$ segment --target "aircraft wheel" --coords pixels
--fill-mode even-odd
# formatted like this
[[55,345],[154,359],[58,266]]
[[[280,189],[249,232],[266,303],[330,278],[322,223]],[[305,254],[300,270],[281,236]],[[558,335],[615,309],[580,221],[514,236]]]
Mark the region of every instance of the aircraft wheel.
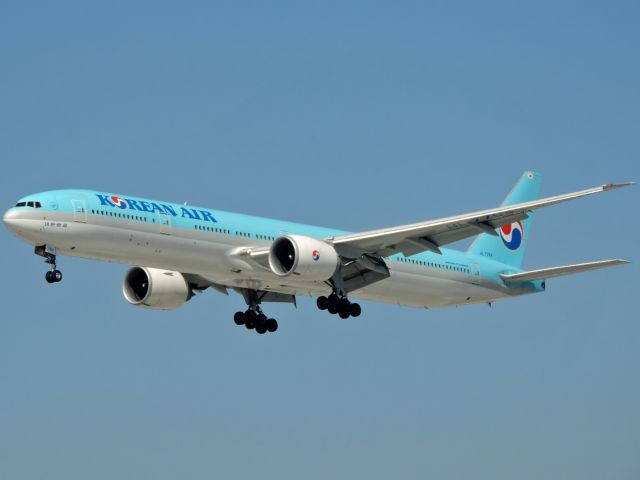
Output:
[[252,310],[247,310],[244,315],[245,322],[245,326],[247,329],[251,329],[255,328],[256,324],[256,315],[254,311]]
[[350,312],[351,316],[356,317],[360,316],[361,312],[361,308],[359,304],[357,303],[352,303],[350,307]]
[[337,305],[338,309],[338,313],[347,315],[347,318],[350,314],[351,303],[347,298],[343,298],[338,301]]
[[62,273],[61,271],[56,269],[56,270],[53,271],[53,277],[55,282],[60,282],[62,279]]
[[276,320],[272,318],[266,321],[266,327],[268,332],[273,332],[277,331],[278,327],[278,324]]
[[244,312],[239,311],[234,314],[234,320],[235,324],[239,326],[244,324],[245,322],[245,317]]
[[333,304],[337,304],[340,298],[334,292],[327,297],[328,303],[329,307],[330,306]]
[[325,310],[327,309],[329,305],[329,301],[326,296],[321,296],[317,298],[317,307],[321,310]]
[[54,283],[55,281],[54,273],[51,271],[47,271],[45,274],[45,278],[48,283]]
[[265,315],[261,313],[257,316],[255,326],[256,324],[256,331],[261,334],[266,333],[267,329],[266,325],[267,319],[266,315]]

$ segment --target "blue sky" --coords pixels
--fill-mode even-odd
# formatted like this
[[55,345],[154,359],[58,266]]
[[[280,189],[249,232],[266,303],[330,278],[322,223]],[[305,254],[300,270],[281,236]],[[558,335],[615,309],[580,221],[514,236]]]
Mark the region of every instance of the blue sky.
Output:
[[[413,222],[497,205],[524,169],[542,171],[544,196],[613,181],[639,180],[640,123],[639,8],[636,2],[443,2],[203,3],[113,2],[106,4],[24,2],[4,5],[0,19],[0,198],[5,209],[26,193],[59,188],[90,188],[356,230]],[[120,289],[126,266],[61,258],[64,282],[51,286],[44,283],[45,264],[3,227],[0,232],[4,256],[3,313],[0,323],[0,478],[14,479],[211,478],[338,478],[637,479],[640,475],[640,327],[638,323],[638,189],[631,188],[544,210],[536,216],[524,268],[533,268],[612,257],[630,258],[632,265],[548,282],[547,293],[485,306],[426,311],[364,302],[360,319],[344,321],[317,311],[312,299],[301,299],[298,307],[268,306],[282,326],[276,335],[261,337],[234,326],[231,316],[242,304],[240,297],[207,292],[173,313],[140,311],[122,300]]]

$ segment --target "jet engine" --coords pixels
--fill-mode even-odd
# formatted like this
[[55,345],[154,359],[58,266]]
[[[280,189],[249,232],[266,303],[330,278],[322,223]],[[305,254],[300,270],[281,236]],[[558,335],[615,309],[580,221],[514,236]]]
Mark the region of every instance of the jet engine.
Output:
[[298,275],[306,280],[317,281],[325,281],[331,278],[339,266],[339,258],[333,246],[321,240],[301,235],[287,235],[276,239],[271,246],[269,254],[269,265],[273,273],[281,277],[292,275]]
[[175,310],[189,300],[194,293],[182,273],[146,267],[133,267],[126,273],[123,284],[123,294],[126,300],[132,305],[159,310]]

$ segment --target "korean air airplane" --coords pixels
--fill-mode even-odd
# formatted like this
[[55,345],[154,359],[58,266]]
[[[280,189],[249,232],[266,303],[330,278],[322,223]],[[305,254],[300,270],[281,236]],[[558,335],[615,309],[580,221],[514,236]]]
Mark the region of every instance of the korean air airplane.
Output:
[[[317,296],[317,307],[344,318],[360,316],[362,307],[349,299],[358,298],[408,306],[428,308],[491,302],[501,299],[544,291],[546,279],[559,276],[626,263],[615,259],[523,271],[521,267],[534,211],[540,208],[633,184],[612,184],[537,200],[541,177],[536,172],[525,172],[500,207],[431,221],[354,233],[124,195],[86,190],[58,190],[29,195],[5,212],[3,222],[14,234],[35,247],[35,253],[45,258],[50,267],[45,276],[47,283],[61,282],[62,274],[57,266],[57,255],[66,255],[134,265],[124,276],[123,295],[130,304],[151,309],[174,310],[208,287],[227,295],[230,289],[240,294],[249,308],[235,313],[234,322],[262,334],[276,331],[279,323],[263,314],[262,305],[268,302],[288,302],[295,305],[297,295]],[[471,236],[477,236],[466,252],[443,248],[448,244]]]

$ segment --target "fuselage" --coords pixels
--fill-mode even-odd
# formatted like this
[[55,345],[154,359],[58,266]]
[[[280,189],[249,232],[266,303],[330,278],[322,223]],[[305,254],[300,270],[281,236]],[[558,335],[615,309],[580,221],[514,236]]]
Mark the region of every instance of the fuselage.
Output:
[[[48,245],[59,254],[91,259],[157,268],[198,275],[215,284],[230,288],[244,288],[296,295],[324,296],[332,290],[326,282],[306,281],[291,277],[280,277],[264,268],[257,268],[234,253],[239,249],[269,247],[273,241],[284,235],[297,234],[326,240],[349,232],[339,230],[141,198],[86,190],[57,190],[28,195],[4,213],[4,222],[18,237],[35,246]],[[442,254],[422,253],[409,257],[399,254],[385,258],[390,274],[388,278],[348,293],[354,297],[402,305],[428,308],[486,302],[544,290],[544,282],[521,282],[515,286],[506,284],[499,274],[516,272],[513,267],[486,258],[455,250],[442,248]]]

